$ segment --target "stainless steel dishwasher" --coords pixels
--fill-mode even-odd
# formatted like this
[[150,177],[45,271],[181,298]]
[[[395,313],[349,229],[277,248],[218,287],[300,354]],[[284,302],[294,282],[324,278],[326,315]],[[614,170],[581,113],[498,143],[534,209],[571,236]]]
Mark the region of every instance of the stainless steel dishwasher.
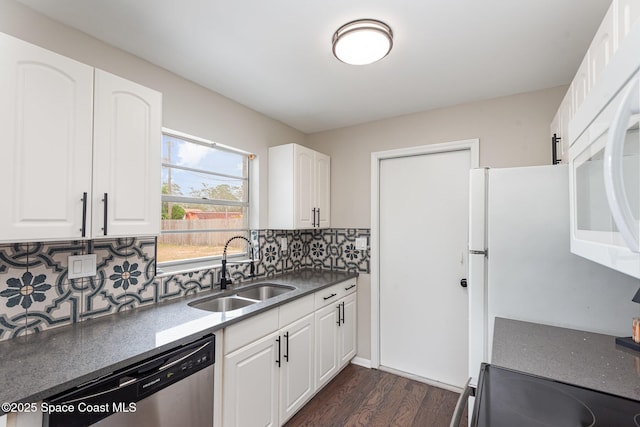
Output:
[[215,335],[210,335],[196,341],[179,347],[94,381],[57,395],[43,402],[44,413],[43,422],[44,427],[65,427],[97,425],[101,426],[134,427],[184,426],[195,427],[209,427],[213,426]]

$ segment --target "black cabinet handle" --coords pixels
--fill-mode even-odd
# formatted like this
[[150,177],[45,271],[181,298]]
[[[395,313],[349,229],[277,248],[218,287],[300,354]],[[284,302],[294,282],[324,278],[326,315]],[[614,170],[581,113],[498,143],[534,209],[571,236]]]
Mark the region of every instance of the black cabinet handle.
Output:
[[558,158],[557,147],[558,143],[561,141],[561,137],[558,137],[556,133],[554,133],[552,139],[552,164],[555,165],[561,163],[562,160]]
[[460,286],[464,288],[467,288],[468,282],[467,284],[467,280],[468,279],[464,278],[460,280]]
[[104,215],[103,232],[104,236],[107,236],[108,231],[107,230],[108,218],[107,220],[108,210],[108,193],[104,193],[104,197],[102,201],[104,202]]
[[325,301],[334,297],[338,294],[334,293],[333,293],[330,295],[322,298],[325,300]]
[[345,303],[344,300],[341,304],[342,308],[342,314],[341,321],[343,325],[345,322]]
[[281,339],[279,335],[276,339],[276,341],[278,345],[278,357],[276,361],[278,367],[281,367]]
[[82,203],[83,203],[82,222],[81,235],[82,237],[86,237],[86,229],[87,209],[87,192],[83,192]]
[[289,359],[289,332],[287,332],[284,334],[285,340],[285,351],[284,358],[288,363]]
[[341,314],[340,309],[341,305],[339,303],[336,308],[337,308],[338,312],[338,318],[337,322],[336,322],[338,326],[341,326]]
[[316,227],[316,208],[312,208],[313,220],[312,219],[313,223],[312,221],[312,227]]
[[318,215],[317,223],[317,227],[320,227],[320,208],[317,208],[317,217]]
[[355,285],[357,284],[353,284],[350,286],[345,288],[345,291],[347,291],[357,286]]

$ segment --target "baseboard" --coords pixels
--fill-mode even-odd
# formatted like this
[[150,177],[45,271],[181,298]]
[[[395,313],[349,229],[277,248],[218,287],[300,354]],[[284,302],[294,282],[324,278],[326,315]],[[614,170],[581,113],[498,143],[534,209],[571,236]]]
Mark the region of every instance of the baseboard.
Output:
[[380,365],[379,369],[383,371],[407,378],[430,385],[436,387],[458,393],[462,393],[462,388],[452,385],[433,380],[409,373]]
[[351,363],[360,366],[371,369],[370,368],[372,367],[371,360],[355,356],[351,361]]

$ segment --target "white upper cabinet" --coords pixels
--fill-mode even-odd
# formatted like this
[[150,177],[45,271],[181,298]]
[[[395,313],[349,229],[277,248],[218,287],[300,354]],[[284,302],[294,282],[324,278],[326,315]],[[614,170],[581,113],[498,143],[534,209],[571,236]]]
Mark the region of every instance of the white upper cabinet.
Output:
[[551,124],[550,138],[551,138],[555,135],[559,140],[556,145],[557,155],[557,160],[561,163],[568,163],[568,155],[570,139],[568,135],[569,122],[572,116],[572,93],[571,86],[562,101]]
[[621,41],[626,38],[635,22],[640,16],[640,0],[617,0],[617,19],[618,23],[617,26],[618,36]]
[[574,111],[580,107],[588,95],[590,86],[589,69],[589,55],[587,53],[580,66],[571,84],[572,104]]
[[315,155],[316,196],[317,214],[317,227],[322,228],[330,228],[330,157],[321,153],[316,152]]
[[589,89],[595,86],[596,82],[601,79],[602,73],[610,61],[617,48],[618,40],[616,28],[616,7],[612,6],[607,12],[593,39],[587,55],[589,66],[588,74],[589,78]]
[[0,128],[3,134],[0,140],[0,179],[5,199],[0,214],[0,241],[11,242],[25,240],[67,238],[82,238],[83,218],[85,218],[85,234],[89,235],[88,222],[91,208],[87,202],[83,211],[83,194],[91,194],[93,83],[93,68],[49,51],[0,33]]
[[[0,181],[5,189],[7,208],[0,210],[0,242],[56,240],[159,234],[160,188],[161,95],[155,91],[4,34],[0,34],[0,127],[4,132],[0,145]],[[106,192],[108,202],[105,209],[104,196]]]
[[269,148],[269,227],[276,229],[293,229],[326,228],[330,227],[330,157],[323,154],[297,144],[287,144]]
[[[95,70],[94,152],[93,205],[100,208],[93,210],[92,225],[94,237],[105,236],[149,235],[159,233],[160,224],[161,100],[160,93],[101,70]],[[105,209],[105,194],[107,203]]]
[[[562,149],[557,152],[562,152],[562,162],[566,163],[568,156],[568,147],[575,142],[578,135],[569,135],[569,122],[580,109],[592,90],[602,78],[604,72],[611,60],[630,32],[633,25],[640,16],[640,0],[613,0],[596,33],[571,84],[567,95],[559,107],[555,117],[551,124],[551,136],[555,133],[562,138]],[[570,107],[566,102],[567,96],[571,101]]]

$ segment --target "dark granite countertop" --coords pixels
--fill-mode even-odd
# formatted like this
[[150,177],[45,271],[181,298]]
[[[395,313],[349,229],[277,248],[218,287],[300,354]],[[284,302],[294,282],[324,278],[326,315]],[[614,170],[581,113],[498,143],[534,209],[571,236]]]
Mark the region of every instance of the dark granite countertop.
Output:
[[263,282],[293,285],[296,290],[229,313],[214,313],[187,306],[191,301],[216,294],[221,291],[207,292],[155,305],[128,310],[124,312],[45,331],[10,340],[0,342],[0,402],[35,402],[186,343],[247,318],[326,287],[357,276],[356,273],[316,270],[304,270],[242,283],[240,287]]
[[492,364],[597,390],[633,399],[640,400],[640,353],[615,344],[615,337],[608,335],[501,318],[496,318],[495,322],[492,353]]

